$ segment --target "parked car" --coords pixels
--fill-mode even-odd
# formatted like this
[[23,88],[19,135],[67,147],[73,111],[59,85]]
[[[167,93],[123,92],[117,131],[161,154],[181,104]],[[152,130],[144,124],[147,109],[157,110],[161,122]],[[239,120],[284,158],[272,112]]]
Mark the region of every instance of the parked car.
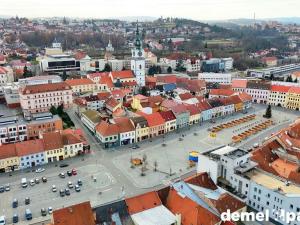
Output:
[[30,183],[31,186],[34,186],[35,184],[35,182],[32,178],[29,183]]
[[6,216],[0,216],[0,225],[5,225],[6,224],[5,217]]
[[18,214],[15,213],[12,218],[13,223],[18,223],[19,221],[19,219]]
[[26,209],[25,212],[25,216],[26,220],[31,220],[32,218],[32,214],[30,210],[31,209]]
[[72,175],[77,175],[77,171],[74,167],[72,170]]
[[70,191],[67,187],[65,190],[65,193],[68,197],[70,195]]
[[79,185],[77,185],[79,184],[75,185],[75,190],[76,192],[80,192],[81,190]]
[[54,185],[52,185],[52,192],[56,192],[57,190],[56,186]]
[[67,175],[70,176],[72,176],[72,172],[71,171],[67,171]]
[[45,183],[47,182],[47,178],[46,177],[42,177],[42,182]]
[[70,189],[74,187],[73,183],[70,181],[68,182],[68,186]]
[[12,203],[12,207],[15,208],[19,207],[18,206],[18,200],[16,199],[14,199]]
[[59,176],[61,178],[65,178],[65,174],[64,173],[60,173]]
[[5,191],[10,191],[10,184],[6,184],[5,187]]
[[45,169],[43,168],[39,168],[35,170],[36,173],[40,173],[45,171]]
[[65,196],[65,192],[62,188],[60,191],[61,192],[59,192],[61,197],[64,197]]
[[6,192],[5,191],[5,190],[4,186],[0,186],[0,193]]
[[30,203],[30,199],[31,198],[27,197],[25,199],[25,205],[31,204]]
[[41,183],[40,182],[39,178],[35,178],[35,183],[37,184]]
[[70,166],[67,164],[60,164],[59,167],[62,168]]
[[50,205],[50,207],[48,207],[48,213],[51,214],[53,213],[53,209]]
[[41,214],[42,216],[46,216],[47,214],[47,212],[45,208],[42,208],[41,210]]
[[82,181],[79,179],[77,182],[78,185],[81,186],[82,186]]

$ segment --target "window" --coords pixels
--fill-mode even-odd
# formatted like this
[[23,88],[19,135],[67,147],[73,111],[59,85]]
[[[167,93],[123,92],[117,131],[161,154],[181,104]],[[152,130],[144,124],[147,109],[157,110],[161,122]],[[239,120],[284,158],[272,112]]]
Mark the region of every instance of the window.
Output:
[[290,205],[290,209],[293,209],[293,205],[291,203]]

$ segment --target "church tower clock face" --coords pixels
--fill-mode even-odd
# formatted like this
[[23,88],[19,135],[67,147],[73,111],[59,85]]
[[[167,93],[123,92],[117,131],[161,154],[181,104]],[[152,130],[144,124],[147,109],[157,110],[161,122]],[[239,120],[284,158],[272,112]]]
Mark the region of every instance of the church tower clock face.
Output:
[[138,53],[139,58],[140,57],[144,54],[140,51]]

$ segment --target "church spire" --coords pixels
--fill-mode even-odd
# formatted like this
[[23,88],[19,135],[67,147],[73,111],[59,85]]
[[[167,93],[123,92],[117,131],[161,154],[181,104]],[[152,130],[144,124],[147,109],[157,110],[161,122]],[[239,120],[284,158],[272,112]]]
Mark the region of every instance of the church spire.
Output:
[[136,34],[135,47],[140,50],[142,48],[142,44],[140,36],[139,25],[137,20],[136,30]]

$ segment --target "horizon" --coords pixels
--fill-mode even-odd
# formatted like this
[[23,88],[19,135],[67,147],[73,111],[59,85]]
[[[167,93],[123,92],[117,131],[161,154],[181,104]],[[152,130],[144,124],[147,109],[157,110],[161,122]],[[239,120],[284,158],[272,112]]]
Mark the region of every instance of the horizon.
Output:
[[[89,0],[82,2],[76,2],[69,0],[60,1],[58,0],[53,0],[50,2],[41,3],[36,0],[2,0],[1,6],[4,13],[0,12],[0,16],[7,17],[14,17],[16,16],[30,18],[45,18],[62,17],[84,19],[113,19],[131,17],[150,17],[157,18],[162,17],[170,17],[185,18],[202,21],[219,20],[246,19],[253,19],[255,14],[258,20],[277,18],[284,18],[299,17],[300,0],[288,0],[284,1],[280,0],[253,0],[250,2],[243,0],[212,0],[208,2],[203,0],[187,0],[183,3],[182,0],[166,0],[162,2],[158,0],[153,0],[150,5],[136,0],[112,0],[109,2],[101,0]],[[158,6],[152,11],[152,5]]]

